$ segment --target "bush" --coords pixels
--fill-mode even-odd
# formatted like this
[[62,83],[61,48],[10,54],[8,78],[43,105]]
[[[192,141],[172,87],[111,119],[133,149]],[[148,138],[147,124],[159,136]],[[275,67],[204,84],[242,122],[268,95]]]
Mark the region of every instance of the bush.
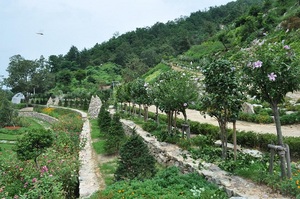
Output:
[[118,162],[118,166],[115,173],[115,178],[118,182],[118,180],[126,180],[139,179],[139,180],[153,177],[156,173],[155,162],[155,158],[151,155],[147,146],[144,142],[142,138],[134,132],[129,139],[120,149],[120,158]]
[[19,159],[23,161],[26,160],[34,160],[35,163],[38,168],[37,157],[43,153],[46,149],[47,148],[51,146],[53,141],[53,135],[51,131],[50,130],[40,129],[33,129],[25,134],[20,138],[18,140],[16,144],[16,152]]
[[120,118],[118,114],[115,114],[111,123],[111,124],[106,133],[106,137],[104,145],[104,149],[105,153],[110,154],[116,154],[119,150],[122,143],[123,142],[124,142],[126,136],[121,122],[120,123]]

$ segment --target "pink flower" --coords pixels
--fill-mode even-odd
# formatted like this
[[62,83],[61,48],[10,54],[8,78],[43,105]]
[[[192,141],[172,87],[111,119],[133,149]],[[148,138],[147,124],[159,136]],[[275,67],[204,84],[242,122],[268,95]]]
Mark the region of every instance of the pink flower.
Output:
[[268,74],[268,77],[270,81],[275,81],[275,80],[277,76],[273,71],[272,73]]
[[47,166],[43,166],[41,169],[42,174],[43,173],[48,172],[48,170]]
[[32,183],[34,183],[38,181],[36,180],[38,179],[34,178],[32,179]]
[[262,67],[262,64],[263,62],[259,60],[253,63],[253,68],[258,68]]
[[290,46],[286,45],[283,47],[283,48],[287,50],[290,50]]

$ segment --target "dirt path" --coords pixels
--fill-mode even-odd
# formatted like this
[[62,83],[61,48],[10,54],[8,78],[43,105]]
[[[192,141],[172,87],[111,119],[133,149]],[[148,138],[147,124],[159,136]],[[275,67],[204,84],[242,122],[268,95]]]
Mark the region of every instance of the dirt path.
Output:
[[[237,130],[242,131],[242,130],[247,131],[253,131],[259,133],[269,133],[276,134],[276,129],[275,124],[259,124],[247,122],[239,121],[236,123]],[[218,123],[216,119],[208,116],[204,117],[205,116],[201,115],[199,111],[187,109],[187,115],[188,119],[202,123],[207,123],[212,124],[218,126]],[[297,125],[288,125],[282,126],[283,137],[284,136],[291,136],[300,137],[300,126],[299,124]],[[156,109],[155,106],[150,106],[148,111],[155,112]],[[184,119],[183,118],[182,114],[181,114],[177,117],[180,118]],[[231,127],[232,123],[229,123],[229,128]]]

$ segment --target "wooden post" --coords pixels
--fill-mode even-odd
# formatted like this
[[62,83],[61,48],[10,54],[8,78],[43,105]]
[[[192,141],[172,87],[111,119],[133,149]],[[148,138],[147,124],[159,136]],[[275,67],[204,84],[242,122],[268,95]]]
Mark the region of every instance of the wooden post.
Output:
[[290,179],[292,175],[291,168],[291,166],[290,161],[291,163],[290,158],[290,150],[288,145],[286,144],[285,143],[286,152],[285,156],[286,154],[287,169],[287,177]]
[[187,138],[188,139],[190,139],[190,128],[188,124],[182,124],[182,138],[184,138],[184,132],[186,132]]

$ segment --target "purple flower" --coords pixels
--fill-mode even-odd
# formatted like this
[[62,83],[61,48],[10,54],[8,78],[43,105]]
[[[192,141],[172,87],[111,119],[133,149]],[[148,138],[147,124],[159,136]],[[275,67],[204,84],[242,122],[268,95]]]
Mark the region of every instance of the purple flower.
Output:
[[272,73],[268,74],[268,77],[270,81],[275,81],[275,80],[277,76],[276,73],[275,75],[273,71]]
[[283,47],[283,48],[287,50],[290,50],[290,46],[286,45]]
[[184,103],[183,106],[185,107],[189,104],[186,103]]
[[262,67],[262,64],[263,62],[259,60],[253,63],[253,68],[258,68]]

